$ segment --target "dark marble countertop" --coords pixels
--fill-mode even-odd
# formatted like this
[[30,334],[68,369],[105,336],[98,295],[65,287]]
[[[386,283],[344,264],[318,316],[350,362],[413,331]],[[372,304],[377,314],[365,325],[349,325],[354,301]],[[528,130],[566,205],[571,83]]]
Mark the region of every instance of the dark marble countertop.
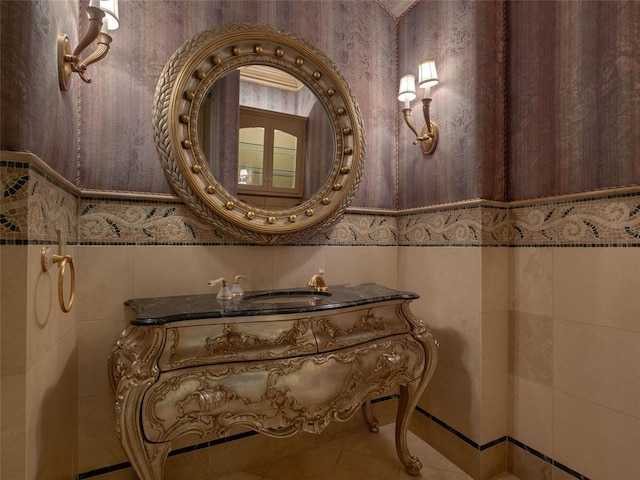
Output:
[[228,300],[218,300],[215,293],[191,295],[133,299],[128,300],[124,303],[137,314],[130,324],[137,325],[160,325],[172,322],[201,319],[300,313],[345,308],[392,300],[413,300],[419,298],[417,293],[393,290],[373,283],[352,285],[330,285],[327,292],[317,292],[310,288],[298,288],[274,290],[246,291],[243,296]]

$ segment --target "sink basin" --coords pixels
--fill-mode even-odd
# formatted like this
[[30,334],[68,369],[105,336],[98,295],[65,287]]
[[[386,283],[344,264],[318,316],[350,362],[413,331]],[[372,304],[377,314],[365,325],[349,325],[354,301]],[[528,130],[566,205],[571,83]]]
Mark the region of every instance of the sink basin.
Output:
[[327,298],[331,296],[331,292],[322,292],[311,290],[277,290],[247,295],[244,297],[244,301],[263,304],[298,304],[315,305]]

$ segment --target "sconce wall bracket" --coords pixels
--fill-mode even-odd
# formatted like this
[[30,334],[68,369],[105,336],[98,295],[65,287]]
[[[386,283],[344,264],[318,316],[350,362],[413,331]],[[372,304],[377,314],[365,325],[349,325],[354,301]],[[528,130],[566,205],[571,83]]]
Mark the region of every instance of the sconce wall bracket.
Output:
[[72,71],[71,63],[67,59],[71,57],[71,47],[68,35],[59,33],[58,36],[58,73],[60,89],[65,91],[69,90]]
[[[73,72],[77,73],[84,82],[91,83],[91,79],[87,78],[85,74],[88,66],[99,61],[105,57],[109,51],[110,45],[112,40],[111,36],[106,33],[100,32],[103,25],[103,19],[106,23],[105,12],[99,8],[90,5],[87,9],[89,20],[89,25],[87,31],[72,53],[71,46],[68,36],[59,32],[57,39],[59,85],[61,90],[66,91],[70,89],[71,77]],[[96,40],[97,44],[95,50],[88,56],[84,60],[80,58],[81,53]]]
[[434,153],[436,149],[438,141],[438,128],[436,124],[430,121],[429,125],[425,125],[422,130],[420,136],[415,141],[420,143],[423,153],[427,155],[430,155]]
[[423,106],[423,115],[425,120],[425,124],[419,134],[413,123],[411,117],[411,108],[404,108],[402,111],[405,122],[410,129],[415,134],[416,138],[413,144],[416,145],[419,143],[424,154],[429,155],[433,154],[437,147],[439,131],[437,125],[433,122],[430,121],[429,109],[430,109],[431,98],[422,98]]

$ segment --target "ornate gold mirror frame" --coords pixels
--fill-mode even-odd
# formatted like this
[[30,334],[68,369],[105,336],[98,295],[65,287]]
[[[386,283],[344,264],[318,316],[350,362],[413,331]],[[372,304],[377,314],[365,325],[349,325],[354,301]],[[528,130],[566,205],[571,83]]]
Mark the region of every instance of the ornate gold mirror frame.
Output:
[[[245,242],[270,244],[291,242],[308,237],[337,221],[354,197],[362,173],[365,145],[362,119],[354,96],[330,59],[299,38],[270,26],[258,24],[226,24],[196,35],[176,51],[164,68],[156,88],[153,113],[154,136],[161,162],[172,186],[185,202],[203,219],[223,231]],[[236,198],[211,173],[197,136],[199,115],[204,99],[215,81],[231,70],[250,64],[266,65],[280,69],[301,80],[323,104],[334,130],[335,160],[324,185],[301,204],[283,209],[257,207]]]

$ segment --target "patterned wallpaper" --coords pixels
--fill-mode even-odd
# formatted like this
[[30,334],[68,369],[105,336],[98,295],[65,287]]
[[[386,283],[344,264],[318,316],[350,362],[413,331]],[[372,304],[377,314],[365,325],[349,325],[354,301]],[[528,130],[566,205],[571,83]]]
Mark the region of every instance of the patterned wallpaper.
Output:
[[587,191],[595,189],[640,184],[640,5],[637,1],[563,2],[529,1],[525,2],[508,2],[509,34],[509,198],[515,200]]
[[[435,59],[440,83],[432,88],[431,120],[439,126],[440,135],[437,149],[431,157],[424,155],[419,146],[412,145],[413,137],[409,129],[402,124],[399,132],[399,207],[403,209],[480,198],[490,200],[505,200],[506,184],[504,158],[505,125],[504,120],[504,78],[505,36],[504,7],[501,2],[423,1],[414,6],[399,22],[399,74],[417,74],[418,64],[426,58]],[[421,102],[417,99],[412,102],[413,124],[424,125]],[[418,89],[419,99],[424,95],[423,89]],[[395,107],[400,110],[399,101]]]
[[76,0],[42,1],[12,1],[0,0],[0,101],[0,148],[4,150],[28,151],[37,155],[58,172],[73,182],[77,166],[77,115],[78,103],[74,83],[70,91],[62,92],[58,86],[57,59],[57,36],[59,32],[67,33],[72,44],[77,44],[77,30],[78,4]]
[[[168,58],[189,36],[223,22],[246,21],[269,23],[301,36],[331,57],[352,87],[364,118],[367,142],[366,168],[354,206],[395,210],[479,199],[502,201],[530,199],[640,184],[640,9],[638,2],[615,1],[571,2],[471,2],[462,0],[403,2],[399,21],[393,15],[393,3],[385,1],[291,0],[121,1],[122,22],[108,57],[90,70],[90,86],[74,78],[71,91],[59,91],[53,52],[57,32],[68,32],[74,45],[86,25],[75,26],[80,10],[76,0],[14,2],[0,0],[1,92],[0,146],[4,149],[33,152],[64,177],[84,189],[132,192],[172,193],[157,159],[150,120],[154,91],[158,76]],[[402,121],[395,95],[397,73],[414,72],[420,59],[435,57],[441,81],[433,90],[432,118],[440,127],[440,142],[435,155],[426,157],[411,142],[411,134]],[[419,102],[414,102],[414,118],[421,116]]]
[[363,115],[367,144],[366,170],[356,200],[355,205],[383,208],[395,208],[394,178],[395,174],[395,139],[389,132],[389,123],[395,120],[395,103],[390,101],[395,96],[395,21],[374,0],[336,1],[310,0],[301,2],[292,0],[180,1],[157,0],[152,2],[133,0],[121,3],[121,27],[114,36],[113,52],[99,67],[99,79],[83,94],[83,140],[81,147],[80,185],[84,188],[138,192],[171,193],[158,159],[152,135],[151,114],[155,88],[162,68],[176,49],[195,34],[225,22],[249,22],[268,23],[303,38],[331,58],[352,89]]

